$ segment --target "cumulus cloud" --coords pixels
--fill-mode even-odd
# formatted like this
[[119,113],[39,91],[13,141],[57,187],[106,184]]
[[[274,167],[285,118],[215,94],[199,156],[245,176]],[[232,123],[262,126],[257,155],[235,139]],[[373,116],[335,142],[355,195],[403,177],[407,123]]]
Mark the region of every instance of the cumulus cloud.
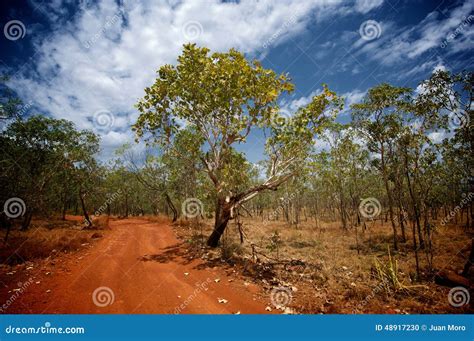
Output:
[[[35,3],[43,14],[48,17],[54,30],[47,37],[38,35],[33,42],[36,49],[34,63],[26,71],[18,73],[11,83],[21,97],[53,116],[71,120],[81,129],[92,129],[102,135],[104,149],[110,150],[131,139],[129,128],[138,115],[133,106],[143,94],[143,89],[152,83],[157,69],[163,64],[174,63],[184,43],[191,42],[206,46],[213,50],[222,51],[234,47],[250,56],[254,56],[266,48],[271,48],[300,32],[313,20],[323,21],[341,1],[314,0],[302,2],[295,0],[287,0],[278,2],[245,0],[238,2],[207,1],[205,7],[199,1],[151,1],[119,3],[113,0],[102,0],[96,3],[82,3],[79,7],[69,0],[56,0],[47,4]],[[114,115],[113,125],[105,132],[97,128],[93,115],[106,110]]]

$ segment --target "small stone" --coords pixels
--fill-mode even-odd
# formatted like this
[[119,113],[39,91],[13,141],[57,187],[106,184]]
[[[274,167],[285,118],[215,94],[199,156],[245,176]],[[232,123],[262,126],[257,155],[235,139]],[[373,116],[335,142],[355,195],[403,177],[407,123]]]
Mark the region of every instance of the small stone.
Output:
[[228,301],[228,300],[222,298],[218,298],[218,302],[222,304],[226,304]]
[[50,293],[52,291],[49,289],[45,291],[47,292],[45,293]]
[[235,315],[240,315],[241,313],[242,312],[238,311],[233,314]]
[[272,308],[268,306],[264,309],[267,311],[271,312],[272,310]]
[[187,276],[190,274],[187,272],[185,272],[184,275]]
[[218,283],[220,282],[220,279],[218,278],[214,280],[217,284]]

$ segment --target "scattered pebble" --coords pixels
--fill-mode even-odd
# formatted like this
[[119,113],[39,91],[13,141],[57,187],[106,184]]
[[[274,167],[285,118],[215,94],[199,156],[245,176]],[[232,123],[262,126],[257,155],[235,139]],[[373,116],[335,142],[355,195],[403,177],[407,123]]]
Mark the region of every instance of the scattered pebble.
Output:
[[187,276],[190,274],[187,272],[185,272],[184,275]]
[[50,293],[52,291],[49,289],[45,291],[47,292],[45,293]]
[[272,308],[268,306],[264,309],[267,311],[271,312],[272,310]]
[[242,312],[238,311],[233,314],[235,315],[240,315],[241,313]]
[[218,278],[214,280],[217,284],[218,283],[220,282],[220,279]]
[[226,304],[228,301],[228,300],[222,298],[218,298],[218,302],[222,304]]

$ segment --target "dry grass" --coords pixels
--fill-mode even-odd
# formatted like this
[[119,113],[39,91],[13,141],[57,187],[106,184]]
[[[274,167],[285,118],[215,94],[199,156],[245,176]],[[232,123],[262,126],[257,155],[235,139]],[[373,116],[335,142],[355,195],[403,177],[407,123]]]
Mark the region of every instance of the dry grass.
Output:
[[107,215],[103,215],[96,217],[95,215],[92,219],[92,223],[93,229],[109,229],[109,216]]
[[[83,246],[91,242],[92,236],[97,237],[97,233],[92,230],[80,230],[80,221],[44,220],[34,220],[31,225],[30,229],[26,231],[14,230],[10,233],[7,243],[2,245],[0,252],[0,263],[9,265],[20,264],[25,262],[49,257],[64,252],[70,252],[78,250]],[[106,220],[102,220],[99,224],[104,224]]]
[[[234,261],[239,258],[245,269],[244,274],[261,281],[270,290],[272,286],[283,284],[297,289],[293,294],[292,307],[300,312],[309,313],[466,313],[470,307],[454,308],[449,305],[447,298],[449,289],[434,284],[426,271],[427,263],[424,251],[419,252],[423,282],[415,282],[415,262],[411,242],[401,243],[398,252],[394,251],[390,224],[370,223],[367,230],[357,229],[357,239],[355,229],[344,231],[338,222],[320,222],[321,228],[315,228],[314,221],[302,222],[297,228],[288,226],[284,221],[263,222],[256,219],[244,219],[245,243],[240,245],[238,230],[234,223],[230,223],[223,238],[222,258],[228,259],[232,257],[229,253],[233,253]],[[470,237],[463,228],[451,227],[435,230],[433,237],[435,272],[440,270],[461,271],[467,257]],[[190,242],[198,243],[201,249],[206,238],[193,239],[188,237],[190,233],[196,235],[201,232],[207,237],[212,230],[212,221],[204,221],[204,227],[178,225],[178,229]],[[383,278],[391,280],[391,289],[388,293],[384,288]],[[277,248],[272,243],[271,238],[276,232],[280,240]],[[241,246],[235,252],[229,249],[229,245],[237,245]],[[377,273],[377,263],[381,272]]]

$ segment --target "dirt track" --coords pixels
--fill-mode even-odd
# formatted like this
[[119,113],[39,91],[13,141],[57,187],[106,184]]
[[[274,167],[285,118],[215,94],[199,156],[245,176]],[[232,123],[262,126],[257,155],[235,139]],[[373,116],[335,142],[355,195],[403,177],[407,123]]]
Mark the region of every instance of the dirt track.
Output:
[[[42,271],[34,276],[35,283],[31,284],[6,313],[156,313],[163,314],[186,313],[239,313],[246,314],[268,313],[264,308],[271,303],[269,299],[263,299],[259,288],[252,284],[245,285],[242,279],[227,276],[222,268],[210,267],[201,260],[188,260],[180,256],[186,252],[169,225],[153,223],[140,219],[110,220],[111,229],[96,244],[85,251],[65,256],[60,262],[55,261],[50,273]],[[227,303],[219,303],[218,299],[225,299]],[[96,289],[101,287],[106,287],[110,289]],[[93,297],[96,290],[95,303]]]

